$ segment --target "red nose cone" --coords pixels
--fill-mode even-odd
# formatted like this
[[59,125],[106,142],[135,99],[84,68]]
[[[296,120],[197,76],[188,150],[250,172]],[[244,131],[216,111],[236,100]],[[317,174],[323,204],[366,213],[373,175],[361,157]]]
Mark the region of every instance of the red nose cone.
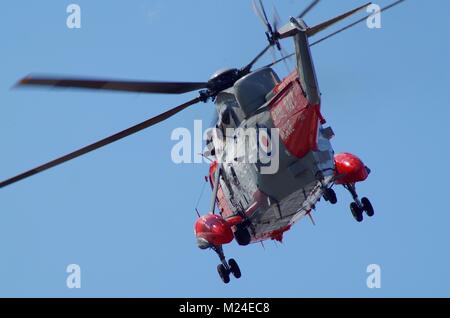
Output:
[[353,183],[363,181],[368,177],[368,172],[366,167],[362,161],[356,156],[352,154],[348,153],[341,153],[334,156],[335,161],[336,173],[338,177],[335,184],[342,184]]
[[229,243],[234,239],[233,233],[231,227],[220,215],[214,214],[208,214],[198,219],[195,224],[195,234],[197,238],[199,245],[203,242],[212,245],[220,245]]

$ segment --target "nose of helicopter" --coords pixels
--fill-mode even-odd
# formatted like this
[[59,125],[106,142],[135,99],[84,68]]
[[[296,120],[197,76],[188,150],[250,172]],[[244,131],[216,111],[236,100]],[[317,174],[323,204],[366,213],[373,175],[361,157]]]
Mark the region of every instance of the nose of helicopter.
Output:
[[211,245],[218,246],[230,243],[234,237],[231,228],[230,224],[226,221],[220,216],[216,214],[207,214],[197,219],[194,226],[194,230],[197,240],[197,242],[200,248],[206,248]]

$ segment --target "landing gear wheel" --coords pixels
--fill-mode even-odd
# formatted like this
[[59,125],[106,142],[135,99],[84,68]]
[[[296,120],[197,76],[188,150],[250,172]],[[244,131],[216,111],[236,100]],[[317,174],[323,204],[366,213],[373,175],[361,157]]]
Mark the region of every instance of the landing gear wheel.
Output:
[[336,204],[337,202],[337,197],[335,192],[332,188],[328,188],[324,190],[324,199],[332,204]]
[[350,205],[350,209],[352,213],[353,216],[357,222],[362,222],[363,220],[363,211],[358,205],[356,202],[352,202]]
[[364,197],[361,199],[361,203],[363,206],[363,208],[366,213],[369,217],[372,217],[374,214],[374,210],[372,205],[368,198]]
[[220,277],[225,284],[228,284],[230,282],[230,278],[228,270],[227,270],[223,264],[219,264],[217,267],[217,270]]
[[238,226],[235,232],[234,231],[234,236],[238,244],[242,246],[245,246],[251,243],[251,237],[249,232],[247,228],[245,227]]
[[228,262],[230,269],[231,272],[235,278],[239,279],[241,276],[241,272],[239,267],[237,263],[234,259],[229,259]]

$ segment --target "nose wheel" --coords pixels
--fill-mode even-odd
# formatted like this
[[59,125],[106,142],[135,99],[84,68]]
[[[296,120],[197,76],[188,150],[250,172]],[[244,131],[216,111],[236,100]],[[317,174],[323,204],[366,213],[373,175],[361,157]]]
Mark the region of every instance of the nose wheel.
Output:
[[217,271],[222,281],[227,285],[230,281],[230,274],[232,274],[235,278],[239,279],[241,276],[241,272],[239,267],[236,261],[232,258],[227,261],[224,255],[222,246],[214,246],[213,249],[218,255],[222,263],[217,266]]
[[362,222],[363,220],[363,214],[364,212],[368,215],[366,216],[372,217],[374,214],[374,209],[369,199],[365,197],[363,197],[360,201],[356,192],[356,188],[354,183],[350,183],[352,184],[345,184],[344,186],[351,194],[354,201],[350,205],[350,209],[352,214],[354,218],[357,222]]

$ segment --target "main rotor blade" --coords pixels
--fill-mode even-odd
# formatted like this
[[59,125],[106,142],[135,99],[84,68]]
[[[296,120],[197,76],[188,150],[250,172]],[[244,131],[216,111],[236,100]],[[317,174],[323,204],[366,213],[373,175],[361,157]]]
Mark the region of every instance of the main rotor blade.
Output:
[[301,12],[298,16],[298,18],[302,19],[304,17],[321,1],[319,0],[315,0],[311,2],[309,6],[304,9],[303,12]]
[[[355,26],[360,23],[367,20],[372,15],[368,15],[356,21],[330,34],[310,44],[310,46],[313,46],[318,44],[338,34]],[[295,55],[295,53],[292,53],[271,63],[264,66],[262,68],[271,67],[281,62]],[[383,12],[394,7],[395,6],[405,1],[406,0],[399,0],[381,9],[380,12]]]
[[270,49],[272,45],[269,44],[249,63],[241,69],[242,76],[245,75],[250,72],[254,64]]
[[94,79],[72,78],[64,78],[41,76],[33,76],[31,75],[21,80],[17,85],[18,86],[32,85],[56,87],[75,88],[106,90],[123,91],[147,93],[155,93],[180,94],[208,87],[206,82],[164,82],[142,81],[126,81],[116,80]]
[[357,8],[347,12],[329,20],[312,27],[308,28],[306,32],[309,37],[313,36],[320,32],[349,17],[365,9],[371,5],[372,3],[370,2]]
[[295,56],[296,53],[292,53],[290,54],[285,56],[274,61],[273,62],[266,65],[260,68],[266,68],[271,67],[283,61],[284,61],[289,58]]
[[30,170],[8,179],[0,182],[0,188],[1,188],[51,168],[68,161],[107,145],[126,137],[145,129],[165,120],[188,107],[201,101],[200,97],[196,98],[176,107],[169,110],[163,113],[115,134],[89,145],[63,156]]
[[[373,15],[371,14],[368,15],[342,28],[318,40],[310,44],[310,46],[313,46],[322,42],[340,33],[357,25],[360,23],[365,21]],[[380,8],[380,13],[390,9],[401,3],[405,1],[406,0],[398,0],[391,4],[381,9]]]

